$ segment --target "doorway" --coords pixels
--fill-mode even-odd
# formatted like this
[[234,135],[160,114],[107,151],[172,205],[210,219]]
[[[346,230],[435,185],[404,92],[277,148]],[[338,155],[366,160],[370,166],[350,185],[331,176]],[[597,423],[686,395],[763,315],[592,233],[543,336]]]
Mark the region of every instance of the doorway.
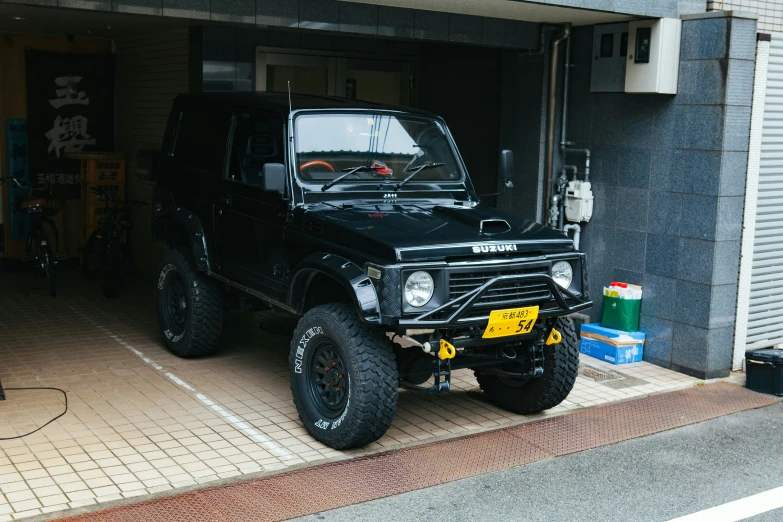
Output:
[[287,92],[289,80],[292,93],[326,96],[335,96],[391,105],[409,106],[413,105],[413,70],[412,63],[406,60],[311,54],[306,55],[259,48],[256,57],[256,91]]

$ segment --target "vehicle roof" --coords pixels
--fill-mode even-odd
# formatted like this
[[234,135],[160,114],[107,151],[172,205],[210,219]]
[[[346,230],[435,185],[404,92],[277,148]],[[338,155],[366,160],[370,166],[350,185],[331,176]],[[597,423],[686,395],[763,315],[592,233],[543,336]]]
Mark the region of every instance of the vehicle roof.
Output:
[[[178,101],[188,103],[207,103],[221,105],[239,106],[277,112],[286,116],[289,114],[289,93],[277,92],[209,92],[207,93],[193,93],[181,94],[177,97]],[[360,109],[391,110],[431,117],[438,117],[437,115],[408,107],[381,104],[353,99],[330,96],[316,96],[300,94],[290,94],[291,107],[294,111],[304,109]]]

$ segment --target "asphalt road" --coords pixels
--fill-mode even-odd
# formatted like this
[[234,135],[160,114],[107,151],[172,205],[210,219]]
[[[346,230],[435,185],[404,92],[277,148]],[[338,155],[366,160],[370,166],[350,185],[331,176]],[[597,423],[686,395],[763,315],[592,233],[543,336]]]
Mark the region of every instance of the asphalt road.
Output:
[[[309,516],[297,520],[316,521],[398,521],[417,520],[438,521],[513,520],[536,521],[665,521],[783,486],[783,403],[766,408],[737,414],[647,437],[417,491]],[[783,521],[783,508],[748,519],[756,522]]]

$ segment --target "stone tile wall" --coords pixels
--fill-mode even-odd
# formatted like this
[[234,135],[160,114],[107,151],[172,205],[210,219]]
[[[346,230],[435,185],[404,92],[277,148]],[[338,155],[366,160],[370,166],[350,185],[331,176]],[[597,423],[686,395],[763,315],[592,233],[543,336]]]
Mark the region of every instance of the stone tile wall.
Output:
[[[592,28],[575,29],[569,138],[580,147],[591,147],[593,156],[592,176],[596,213],[582,233],[582,247],[588,254],[592,271],[590,285],[597,306],[591,312],[594,319],[600,317],[602,287],[614,279],[644,285],[641,326],[648,336],[644,360],[702,377],[726,376],[730,369],[736,296],[755,53],[756,20],[724,17],[684,20],[678,95],[674,96],[589,93]],[[582,164],[577,156],[568,162]]]

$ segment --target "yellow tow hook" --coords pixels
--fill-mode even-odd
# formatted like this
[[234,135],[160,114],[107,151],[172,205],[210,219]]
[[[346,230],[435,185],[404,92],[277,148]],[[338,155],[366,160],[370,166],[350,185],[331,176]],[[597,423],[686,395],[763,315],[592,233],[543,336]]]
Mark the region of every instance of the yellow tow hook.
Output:
[[553,328],[546,342],[546,345],[551,345],[558,344],[562,342],[562,334],[557,330]]
[[444,339],[440,339],[440,348],[438,353],[439,359],[444,360],[454,358],[456,354],[456,350],[454,346],[450,343]]

